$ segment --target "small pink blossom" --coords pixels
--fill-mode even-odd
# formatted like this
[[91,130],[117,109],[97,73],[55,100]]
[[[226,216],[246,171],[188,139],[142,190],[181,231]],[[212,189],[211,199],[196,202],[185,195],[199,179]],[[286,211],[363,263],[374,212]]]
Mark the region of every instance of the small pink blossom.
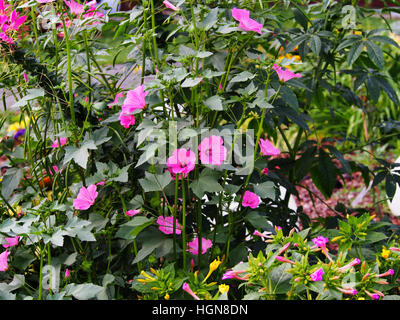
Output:
[[263,25],[254,20],[250,18],[250,12],[247,10],[235,8],[232,9],[232,14],[233,18],[239,22],[239,28],[245,31],[253,31],[262,34],[261,31]]
[[204,138],[198,147],[199,151],[199,155],[200,159],[203,164],[221,165],[225,161],[227,157],[227,150],[225,146],[223,146],[224,140],[219,136],[214,136],[214,135],[207,138]]
[[182,148],[183,149],[178,149],[174,150],[172,156],[167,159],[167,168],[168,166],[170,172],[176,175],[177,174],[187,174],[195,168],[196,155],[193,151]]
[[384,277],[392,275],[394,275],[395,271],[392,269],[390,269],[384,273],[376,275],[376,277],[381,278],[379,277]]
[[322,247],[326,247],[326,245],[329,241],[329,239],[322,236],[318,236],[318,237],[312,239],[312,240],[315,245],[316,246],[322,248]]
[[70,271],[67,267],[65,273],[65,277],[67,280],[70,276]]
[[279,262],[287,263],[295,265],[295,262],[286,258],[282,256],[276,256],[276,260],[281,261]]
[[163,3],[166,7],[175,11],[177,11],[180,9],[167,0],[164,0]]
[[104,186],[106,181],[104,179],[99,182],[95,184],[98,186]]
[[24,81],[27,82],[28,82],[28,78],[27,73],[23,73]]
[[291,244],[289,241],[288,243],[287,243],[279,250],[278,255],[280,255],[286,251],[287,251]]
[[14,237],[5,237],[5,239],[7,242],[7,244],[6,244],[1,245],[5,248],[6,248],[18,245],[18,244],[20,237],[21,236],[16,236]]
[[258,236],[264,238],[271,238],[271,236],[265,235],[257,230],[256,229],[253,233],[253,235]]
[[195,294],[194,293],[191,289],[189,285],[185,282],[182,287],[183,290],[189,294],[196,300],[200,300],[200,298]]
[[0,255],[0,271],[7,271],[8,269],[9,268],[7,259],[10,253],[7,249],[2,253]]
[[267,139],[260,139],[259,142],[259,144],[262,155],[266,156],[270,155],[273,156],[281,154],[279,149],[274,147],[271,142]]
[[[165,217],[159,216],[157,220],[157,224],[159,225],[159,230],[162,232],[166,234],[173,234],[174,222],[174,218],[171,216]],[[176,234],[181,234],[182,231],[181,230],[183,229],[181,225],[179,225],[178,221],[175,217],[175,230]]]
[[352,288],[342,288],[338,287],[337,290],[338,290],[345,294],[352,295],[357,295],[357,293],[358,293],[356,289]]
[[[192,254],[196,255],[198,254],[199,246],[199,241],[198,237],[196,237],[190,242],[188,242],[188,247],[187,251],[191,252]],[[204,254],[206,253],[208,249],[212,247],[212,241],[205,238],[202,238],[202,254]]]
[[249,271],[245,270],[235,270],[237,271],[231,270],[227,270],[222,277],[222,280],[231,279],[243,280],[247,280],[249,276],[248,274],[242,277],[241,277],[238,275],[242,273],[246,273]]
[[120,124],[126,129],[128,129],[130,126],[135,124],[135,117],[132,113],[132,115],[125,113],[127,112],[121,111],[120,115],[119,116]]
[[60,146],[59,143],[60,140],[61,146],[62,146],[66,144],[67,142],[67,138],[61,137],[60,137],[58,141],[58,139],[54,140],[51,146],[52,148],[56,148]]
[[338,269],[341,272],[347,271],[348,270],[354,266],[360,264],[360,260],[357,258],[356,258],[351,261],[351,262],[344,266]]
[[319,281],[323,280],[323,276],[324,272],[322,268],[321,268],[317,270],[310,275],[312,281]]
[[280,80],[280,81],[285,82],[293,78],[299,78],[303,76],[301,74],[297,74],[292,72],[288,69],[283,70],[282,67],[278,66],[279,65],[274,64],[273,68],[277,73]]
[[109,104],[108,105],[109,108],[111,109],[114,105],[118,104],[119,97],[120,98],[121,98],[125,96],[126,95],[122,92],[118,93],[117,93],[113,102]]
[[252,192],[248,190],[246,190],[243,197],[242,206],[245,207],[249,207],[253,209],[257,208],[258,207],[260,203],[260,199],[259,196]]
[[140,213],[140,209],[136,209],[138,210],[129,210],[125,212],[126,215],[131,217],[136,215]]
[[87,187],[87,188],[83,186],[81,188],[76,199],[74,199],[73,204],[74,208],[78,210],[87,210],[89,207],[93,205],[98,195],[98,192],[96,191],[97,187],[96,185],[92,184]]
[[268,168],[264,168],[261,173],[265,175],[268,175],[269,171],[269,169]]

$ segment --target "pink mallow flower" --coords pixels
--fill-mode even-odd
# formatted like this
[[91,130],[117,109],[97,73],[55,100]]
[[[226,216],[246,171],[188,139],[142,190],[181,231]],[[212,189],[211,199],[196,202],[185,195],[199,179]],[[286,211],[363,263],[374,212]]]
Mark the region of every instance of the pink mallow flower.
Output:
[[180,9],[167,0],[164,0],[163,3],[166,7],[174,11],[178,11]]
[[65,277],[67,280],[70,276],[70,271],[67,267],[65,273]]
[[253,209],[257,208],[258,207],[260,203],[260,199],[259,196],[252,192],[248,190],[246,190],[243,197],[242,206],[245,207],[249,207]]
[[0,271],[7,271],[9,267],[8,264],[7,259],[10,252],[9,253],[7,249],[2,253],[0,255]]
[[125,99],[122,106],[122,110],[126,111],[128,113],[132,113],[137,109],[144,109],[146,105],[145,98],[148,93],[148,92],[144,90],[144,83],[133,90],[129,90]]
[[303,76],[301,74],[297,74],[292,72],[288,69],[281,69],[283,68],[279,66],[275,64],[274,63],[273,68],[277,73],[280,81],[285,82],[293,78],[299,78]]
[[119,116],[120,124],[126,129],[128,129],[130,126],[135,124],[135,116],[132,114],[128,114],[127,112],[123,111],[122,110]]
[[196,156],[194,152],[190,150],[187,150],[183,148],[179,149],[175,149],[172,155],[172,156],[167,159],[167,163],[166,163],[169,171],[173,174],[178,174],[183,175],[183,177],[187,176],[187,174],[195,168]]
[[122,92],[118,93],[117,93],[113,102],[108,104],[108,107],[111,109],[114,105],[118,104],[119,97],[120,98],[122,98],[126,95]]
[[329,239],[322,236],[318,236],[318,237],[312,239],[312,242],[316,245],[314,246],[319,247],[321,248],[326,247],[326,245],[329,241]]
[[5,237],[5,239],[7,242],[7,244],[6,244],[1,245],[5,248],[6,248],[18,245],[18,244],[20,237],[21,236],[16,236],[14,237]]
[[199,151],[199,155],[200,159],[203,164],[221,165],[225,161],[227,157],[227,149],[223,146],[224,140],[219,136],[214,136],[214,135],[207,138],[204,138],[198,147]]
[[[173,218],[172,216],[166,217],[159,216],[157,220],[157,224],[159,225],[159,230],[164,233],[167,234],[173,234],[174,222]],[[176,234],[181,234],[182,231],[181,230],[183,229],[181,225],[179,225],[178,221],[175,217],[175,230]]]
[[263,25],[254,20],[250,18],[250,12],[247,10],[243,9],[239,9],[235,7],[235,8],[232,9],[232,17],[239,22],[239,28],[245,31],[253,31],[262,34],[261,31]]
[[83,186],[81,188],[76,199],[73,200],[73,205],[75,209],[80,210],[85,210],[87,209],[94,204],[95,200],[98,196],[98,192],[96,191],[97,187],[96,185],[92,184],[87,187],[87,188]]
[[[51,146],[53,148],[57,148],[57,147],[65,145],[67,142],[67,138],[61,137],[58,139],[54,140]],[[59,143],[60,141],[60,145]]]
[[319,281],[323,280],[323,276],[324,272],[322,268],[321,268],[317,270],[310,275],[312,281]]
[[[188,242],[188,246],[187,251],[191,252],[192,254],[197,255],[199,250],[199,241],[198,237],[196,237],[190,242]],[[208,249],[212,247],[212,241],[205,238],[202,238],[202,254],[204,254],[206,253]]]
[[191,289],[189,285],[185,282],[182,287],[183,290],[189,294],[196,300],[200,300],[200,299]]
[[259,143],[260,148],[262,155],[266,156],[270,155],[273,156],[281,154],[279,149],[274,147],[271,142],[267,139],[264,139],[266,140],[260,138]]
[[127,210],[125,213],[126,215],[131,217],[136,215],[140,213],[140,209],[136,209],[138,210]]

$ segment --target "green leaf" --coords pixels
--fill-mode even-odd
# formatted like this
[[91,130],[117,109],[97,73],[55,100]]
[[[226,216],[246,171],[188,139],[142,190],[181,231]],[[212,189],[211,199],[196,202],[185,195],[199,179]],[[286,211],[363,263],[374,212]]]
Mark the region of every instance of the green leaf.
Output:
[[349,51],[347,57],[347,64],[351,66],[358,58],[362,52],[365,45],[364,42],[360,41],[360,42],[355,43]]
[[242,82],[250,80],[254,78],[255,76],[255,74],[253,74],[247,71],[244,71],[234,76],[230,81],[231,83]]
[[292,10],[294,17],[296,21],[297,22],[302,26],[304,30],[307,30],[308,24],[308,20],[304,13],[298,9],[297,8],[293,8]]
[[314,54],[318,56],[321,50],[321,41],[319,37],[315,35],[313,35],[310,39],[310,47]]
[[279,266],[271,271],[270,278],[271,284],[270,282],[271,290],[274,294],[283,294],[288,293],[291,287],[290,280],[292,277],[292,275],[288,273],[287,274],[287,270],[291,269],[291,265],[284,263]]
[[261,215],[257,212],[256,211],[252,211],[244,217],[245,220],[251,224],[254,228],[263,230],[270,231],[273,229],[271,224],[266,217],[266,216]]
[[328,154],[322,149],[319,150],[318,166],[313,166],[310,172],[312,180],[316,186],[321,192],[325,198],[329,198],[332,194],[334,188],[336,184],[336,168]]
[[273,182],[272,181],[268,181],[260,184],[254,185],[254,190],[256,194],[262,198],[269,198],[273,200],[275,200],[275,186]]
[[198,28],[206,31],[212,28],[218,21],[218,13],[219,9],[217,8],[215,8],[210,11],[210,12],[197,26]]
[[198,179],[194,180],[190,185],[190,187],[198,198],[201,199],[207,191],[208,192],[213,192],[211,193],[220,192],[224,190],[218,182],[218,176],[214,174],[211,170],[204,169],[201,173]]
[[25,106],[28,102],[35,99],[39,97],[43,97],[44,95],[44,90],[40,88],[41,89],[29,89],[27,90],[28,94],[23,97],[22,98],[22,99],[15,103],[10,107],[11,109],[18,108]]
[[77,284],[73,283],[66,286],[67,295],[71,295],[75,298],[79,300],[86,300],[94,298],[104,289],[102,286],[95,285],[91,283],[79,284]]
[[167,171],[162,174],[150,174],[152,173],[145,172],[145,178],[139,180],[140,185],[141,185],[144,190],[144,192],[161,191],[172,181],[172,179],[169,171]]
[[154,236],[148,239],[143,243],[142,247],[138,252],[132,263],[133,264],[137,263],[141,261],[149,255],[157,248],[161,246],[166,240],[167,238],[157,233]]
[[18,186],[23,176],[23,169],[21,168],[11,168],[6,171],[6,172],[3,177],[3,179],[1,183],[2,187],[1,191],[2,195],[5,199],[9,199],[9,198],[13,192]]
[[299,107],[297,97],[295,93],[287,86],[282,86],[280,89],[282,99],[293,109],[296,111],[299,111]]
[[206,100],[204,102],[205,105],[212,110],[218,111],[222,111],[223,110],[222,99],[220,96],[216,95],[212,96]]
[[185,88],[188,87],[193,87],[200,83],[202,79],[203,78],[186,78],[184,82],[181,85],[181,87]]
[[139,216],[134,216],[133,219],[126,223],[122,224],[118,230],[115,235],[116,238],[120,238],[128,240],[133,240],[141,230],[150,225],[154,222],[154,219],[148,219],[147,217]]
[[379,47],[374,43],[370,41],[365,41],[366,49],[367,47],[367,52],[370,58],[376,65],[379,69],[383,69],[384,67],[384,57],[382,49]]

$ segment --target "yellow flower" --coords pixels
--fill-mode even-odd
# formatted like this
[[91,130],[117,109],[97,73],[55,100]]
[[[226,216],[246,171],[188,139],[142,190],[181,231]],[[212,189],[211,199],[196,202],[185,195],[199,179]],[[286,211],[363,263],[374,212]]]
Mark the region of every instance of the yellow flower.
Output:
[[363,297],[359,297],[358,300],[365,300],[365,298]]
[[17,131],[21,129],[24,129],[25,127],[25,123],[27,124],[29,123],[29,118],[25,118],[25,122],[23,121],[19,122],[16,122],[12,124],[8,127],[7,132]]
[[222,285],[219,285],[219,291],[221,294],[226,293],[228,293],[229,289],[229,285],[224,284],[220,284]]
[[214,261],[210,263],[209,267],[209,271],[207,275],[202,282],[203,283],[207,280],[212,273],[217,269],[222,262],[220,260],[218,256]]
[[387,247],[383,246],[381,254],[382,258],[387,259],[389,256],[391,251],[385,248]]
[[167,292],[164,297],[165,300],[169,300],[170,298],[170,296]]

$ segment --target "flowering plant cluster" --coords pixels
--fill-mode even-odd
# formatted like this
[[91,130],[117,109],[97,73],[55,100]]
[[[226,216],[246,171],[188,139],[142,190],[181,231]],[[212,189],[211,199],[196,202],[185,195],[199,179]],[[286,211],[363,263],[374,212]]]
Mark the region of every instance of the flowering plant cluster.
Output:
[[[353,5],[330,1],[239,1],[133,1],[129,13],[103,3],[68,0],[0,0],[0,48],[2,64],[0,86],[4,90],[0,126],[0,245],[0,299],[304,299],[384,298],[397,296],[396,288],[398,243],[394,230],[373,231],[393,225],[387,222],[372,225],[372,216],[346,206],[330,207],[336,227],[324,229],[324,222],[311,220],[293,201],[299,198],[299,188],[307,190],[311,197],[325,203],[344,176],[361,172],[365,183],[375,189],[384,181],[387,197],[392,198],[399,180],[391,163],[378,158],[381,167],[375,171],[346,157],[349,152],[373,145],[375,139],[389,139],[385,127],[379,127],[369,135],[367,119],[357,142],[343,133],[327,132],[325,125],[328,120],[314,121],[334,104],[341,110],[351,106],[362,110],[372,101],[378,108],[386,98],[396,105],[398,99],[390,74],[384,71],[391,57],[385,51],[400,47],[383,29],[365,31],[358,18],[369,10]],[[311,179],[316,188],[306,187],[304,179]]]

